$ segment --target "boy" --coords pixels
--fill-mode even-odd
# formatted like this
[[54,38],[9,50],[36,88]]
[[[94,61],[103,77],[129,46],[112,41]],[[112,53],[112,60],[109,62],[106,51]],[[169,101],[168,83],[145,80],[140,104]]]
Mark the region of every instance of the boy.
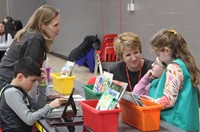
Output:
[[[14,77],[12,80],[11,84],[6,86],[1,90],[0,111],[0,121],[1,127],[4,132],[20,131],[21,132],[31,132],[32,126],[35,122],[42,118],[46,116],[51,112],[53,108],[59,107],[62,103],[61,99],[58,98],[46,105],[45,104],[46,98],[47,98],[45,94],[46,90],[46,83],[45,85],[46,78],[45,73],[43,69],[40,69],[39,65],[30,58],[26,57],[19,60],[14,69]],[[38,93],[37,97],[33,98],[28,95],[27,92],[30,91],[37,81],[39,82],[38,89]]]

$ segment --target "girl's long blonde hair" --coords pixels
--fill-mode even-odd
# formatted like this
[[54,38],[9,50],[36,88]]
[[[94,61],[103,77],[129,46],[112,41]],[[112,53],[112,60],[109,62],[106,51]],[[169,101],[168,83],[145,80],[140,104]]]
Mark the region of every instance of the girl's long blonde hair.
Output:
[[191,53],[190,53],[189,49],[185,40],[180,33],[179,33],[172,29],[163,29],[154,35],[151,41],[151,45],[153,49],[158,50],[163,50],[165,46],[166,47],[169,47],[171,50],[171,55],[172,59],[180,59],[184,61],[185,62],[189,72],[190,72],[191,76],[191,81],[194,87],[197,87],[200,83],[200,71],[196,64],[195,60]]
[[20,40],[23,34],[27,31],[31,33],[31,32],[33,29],[41,33],[45,41],[45,51],[48,52],[50,51],[50,45],[53,43],[54,39],[49,36],[45,31],[41,29],[41,25],[42,21],[45,25],[48,25],[53,19],[59,15],[59,11],[52,7],[53,6],[46,5],[42,5],[44,6],[39,7],[33,14],[26,25],[19,31],[17,33],[14,38],[14,40],[16,40],[20,42]]

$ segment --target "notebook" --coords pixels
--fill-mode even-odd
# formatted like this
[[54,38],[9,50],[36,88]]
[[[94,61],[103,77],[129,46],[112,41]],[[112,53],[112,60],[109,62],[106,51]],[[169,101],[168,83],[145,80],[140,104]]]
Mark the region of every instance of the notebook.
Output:
[[[77,109],[73,98],[74,88],[73,88],[68,100],[65,107],[64,108],[63,112],[61,116],[61,117],[52,118],[54,117],[48,118],[49,117],[45,118],[47,122],[51,125],[62,125],[69,126],[82,125],[83,123],[83,117],[81,116],[76,116],[77,112]],[[69,111],[67,110],[70,105],[72,109],[72,111]]]

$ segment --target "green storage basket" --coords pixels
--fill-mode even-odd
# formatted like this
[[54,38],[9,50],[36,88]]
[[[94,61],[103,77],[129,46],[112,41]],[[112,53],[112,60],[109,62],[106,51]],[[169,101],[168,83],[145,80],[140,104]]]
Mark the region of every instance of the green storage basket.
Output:
[[86,100],[93,99],[100,99],[100,98],[103,93],[104,92],[94,92],[93,89],[94,85],[82,85],[82,88],[84,88],[85,96]]

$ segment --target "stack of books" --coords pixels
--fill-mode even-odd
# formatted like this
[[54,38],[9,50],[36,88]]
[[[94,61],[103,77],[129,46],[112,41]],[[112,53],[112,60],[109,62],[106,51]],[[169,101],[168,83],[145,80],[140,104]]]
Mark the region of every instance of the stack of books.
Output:
[[93,90],[93,91],[98,92],[103,92],[103,93],[98,102],[96,108],[98,110],[105,110],[116,109],[118,106],[118,100],[120,100],[123,94],[126,90],[128,84],[127,83],[111,79],[113,78],[113,75],[111,73],[105,72],[104,73],[102,76],[98,76],[94,85]]

